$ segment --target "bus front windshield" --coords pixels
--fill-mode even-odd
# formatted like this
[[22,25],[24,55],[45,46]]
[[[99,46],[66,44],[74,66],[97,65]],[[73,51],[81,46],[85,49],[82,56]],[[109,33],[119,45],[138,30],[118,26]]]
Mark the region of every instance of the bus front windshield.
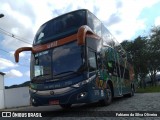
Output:
[[77,46],[77,45],[75,47],[75,44],[76,44],[78,43],[71,44],[66,45],[59,47],[58,47],[53,50],[53,57],[52,55],[53,63],[53,76],[55,77],[63,75],[68,74],[79,71],[80,67],[81,69],[82,61],[82,54],[81,56],[82,52],[81,47]]
[[82,46],[78,46],[76,42],[73,42],[59,47],[57,47],[51,50],[36,54],[32,58],[34,64],[32,65],[31,74],[32,79],[37,81],[38,80],[51,80],[53,81],[58,79],[56,78],[59,78],[73,74],[78,73],[81,71],[83,64],[83,53]]

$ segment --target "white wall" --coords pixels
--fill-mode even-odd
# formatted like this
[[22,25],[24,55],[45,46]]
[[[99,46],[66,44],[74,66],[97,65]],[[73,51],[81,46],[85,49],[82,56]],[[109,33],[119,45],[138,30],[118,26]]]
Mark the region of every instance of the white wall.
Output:
[[4,104],[4,90],[0,90],[0,109],[3,109],[5,107]]
[[0,76],[0,109],[3,109],[5,107],[4,104],[4,77],[1,73]]
[[4,90],[4,76],[0,74],[0,90]]
[[15,107],[26,106],[30,105],[30,101],[29,88],[27,87],[14,88],[10,89],[4,89],[4,74],[0,72],[0,109],[9,108]]
[[30,105],[30,104],[29,88],[28,87],[21,87],[19,88],[5,89],[4,100],[5,98],[5,108],[10,108],[15,107],[26,106]]

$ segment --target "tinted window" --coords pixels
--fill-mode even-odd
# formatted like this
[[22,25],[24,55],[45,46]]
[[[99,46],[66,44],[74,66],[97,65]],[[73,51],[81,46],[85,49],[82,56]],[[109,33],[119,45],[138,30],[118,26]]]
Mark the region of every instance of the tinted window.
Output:
[[108,45],[112,47],[113,47],[115,43],[113,39],[114,39],[110,32],[109,33],[108,28],[107,30],[103,24],[102,27],[102,33],[103,45],[107,46]]
[[61,16],[51,20],[41,26],[37,33],[35,37],[34,44],[37,44],[47,42],[51,40],[53,41],[53,40],[62,38],[72,34],[76,32],[77,32],[78,28],[86,23],[85,12],[84,10],[80,10],[82,11],[78,11],[67,14]]
[[101,23],[99,19],[94,15],[88,11],[87,21],[87,25],[99,36],[101,37]]
[[95,71],[97,67],[96,60],[96,56],[95,52],[91,51],[89,51],[88,54],[89,67],[89,71]]
[[83,64],[81,63],[83,63],[82,58],[82,50],[81,46],[78,46],[76,42],[75,42],[62,46],[58,47],[53,50],[52,58],[53,62],[53,75],[55,76],[64,74],[68,74],[79,71],[81,68]]
[[125,69],[125,73],[124,78],[129,80],[129,70]]
[[32,62],[31,71],[31,78],[34,78],[36,81],[37,79],[44,80],[50,79],[52,78],[52,74],[51,63],[52,62],[51,59],[51,51],[47,50],[49,51],[45,51],[38,53],[37,53],[34,55],[32,55],[32,60],[31,64]]
[[93,38],[87,37],[86,39],[87,47],[88,47],[98,52],[98,50],[99,52],[102,46],[101,45],[101,40],[98,40]]

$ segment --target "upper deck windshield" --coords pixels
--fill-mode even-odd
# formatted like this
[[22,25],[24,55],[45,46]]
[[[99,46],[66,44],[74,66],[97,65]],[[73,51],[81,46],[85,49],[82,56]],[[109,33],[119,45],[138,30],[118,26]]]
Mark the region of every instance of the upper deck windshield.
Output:
[[86,21],[85,16],[86,18],[85,12],[87,11],[83,10],[79,10],[79,11],[72,12],[58,17],[51,20],[42,25],[38,31],[35,37],[34,42],[33,44],[35,45],[42,44],[47,42],[52,41],[63,38],[77,32],[78,28],[86,23]]

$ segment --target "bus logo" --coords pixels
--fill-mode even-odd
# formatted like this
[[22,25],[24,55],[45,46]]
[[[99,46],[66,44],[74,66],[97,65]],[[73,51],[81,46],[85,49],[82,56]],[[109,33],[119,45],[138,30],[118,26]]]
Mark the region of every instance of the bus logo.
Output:
[[53,95],[54,95],[54,91],[50,91],[50,94]]

